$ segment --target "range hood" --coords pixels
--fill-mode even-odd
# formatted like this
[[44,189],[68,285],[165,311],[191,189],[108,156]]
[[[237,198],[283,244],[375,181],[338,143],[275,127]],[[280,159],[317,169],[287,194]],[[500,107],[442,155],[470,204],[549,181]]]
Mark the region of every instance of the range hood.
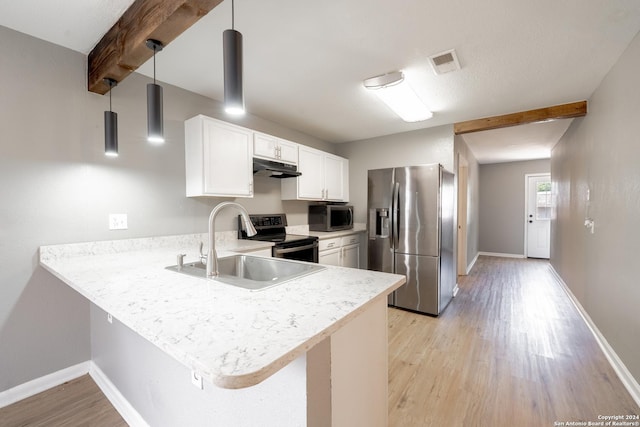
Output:
[[298,166],[274,161],[257,158],[253,158],[253,171],[254,175],[265,176],[276,178],[288,178],[300,176],[302,174],[296,170]]

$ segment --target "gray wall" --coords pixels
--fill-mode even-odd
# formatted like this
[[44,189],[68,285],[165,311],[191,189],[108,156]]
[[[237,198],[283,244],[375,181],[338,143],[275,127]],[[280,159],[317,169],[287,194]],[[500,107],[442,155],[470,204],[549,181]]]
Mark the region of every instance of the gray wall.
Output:
[[[551,262],[637,381],[640,381],[640,317],[638,311],[640,300],[640,289],[636,267],[640,250],[640,145],[637,138],[640,133],[640,87],[638,83],[640,72],[640,35],[636,37],[588,101],[588,115],[574,121],[568,131],[553,150],[551,165],[553,188],[556,195],[556,209],[551,228]],[[591,234],[582,226],[586,217],[595,219],[595,234]],[[587,189],[591,191],[587,202]]]
[[346,143],[337,145],[337,154],[349,159],[350,199],[350,203],[354,206],[356,222],[366,223],[367,195],[367,170],[373,169],[434,163],[442,163],[447,170],[454,172],[453,140],[453,129],[451,125],[437,127]]
[[484,252],[489,252],[505,254],[524,255],[525,194],[525,174],[550,173],[550,159],[479,165],[479,189],[480,193],[479,212],[480,225],[479,232],[479,251]]
[[[221,199],[187,199],[185,193],[183,120],[200,113],[226,120],[219,102],[164,84],[165,129],[167,141],[163,146],[152,146],[146,143],[146,77],[134,73],[113,91],[113,108],[118,112],[120,155],[117,159],[104,157],[103,111],[108,108],[108,98],[86,91],[86,56],[5,28],[0,27],[0,172],[0,221],[0,258],[2,262],[0,272],[0,391],[89,359],[90,355],[89,303],[38,266],[38,246],[51,244],[187,233],[206,231],[208,213]],[[291,225],[306,224],[306,202],[280,202],[280,181],[257,178],[254,199],[238,199],[252,212],[271,212],[288,211]],[[332,145],[248,114],[236,123],[331,152],[335,151]],[[107,224],[108,213],[128,213],[129,231],[108,231]],[[228,213],[218,230],[234,229],[233,213]]]
[[480,223],[479,202],[479,165],[475,157],[464,140],[459,134],[454,137],[454,149],[456,156],[456,164],[458,153],[468,162],[467,196],[467,269],[479,252],[479,227]]

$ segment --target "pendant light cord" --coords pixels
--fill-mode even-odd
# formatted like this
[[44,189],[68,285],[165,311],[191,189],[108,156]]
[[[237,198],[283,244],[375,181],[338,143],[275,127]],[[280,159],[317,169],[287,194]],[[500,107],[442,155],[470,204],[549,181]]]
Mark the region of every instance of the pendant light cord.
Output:
[[234,0],[232,0],[232,7],[231,5],[232,11],[232,30],[236,29],[234,27]]
[[153,83],[156,84],[156,47],[154,44],[153,51],[153,67],[154,71],[153,78]]
[[113,86],[111,86],[109,93],[110,94],[109,101],[109,107],[111,113],[112,111],[112,92]]

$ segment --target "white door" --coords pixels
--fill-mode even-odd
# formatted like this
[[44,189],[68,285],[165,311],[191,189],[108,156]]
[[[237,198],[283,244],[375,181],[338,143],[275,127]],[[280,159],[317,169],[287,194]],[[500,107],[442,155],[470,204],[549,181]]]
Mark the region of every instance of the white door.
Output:
[[538,175],[527,175],[526,232],[526,240],[527,257],[532,258],[544,258],[548,259],[550,256],[550,224],[552,204],[551,189],[551,182],[549,174],[542,174]]

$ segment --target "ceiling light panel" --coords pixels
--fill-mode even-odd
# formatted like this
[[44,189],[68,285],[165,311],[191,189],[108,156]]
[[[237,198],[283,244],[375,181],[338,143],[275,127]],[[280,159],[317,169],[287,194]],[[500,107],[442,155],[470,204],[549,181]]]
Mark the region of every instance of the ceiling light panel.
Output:
[[433,114],[416,93],[405,79],[403,73],[398,71],[371,78],[364,81],[364,85],[367,89],[371,90],[395,113],[406,122],[416,122],[426,120],[431,118]]

